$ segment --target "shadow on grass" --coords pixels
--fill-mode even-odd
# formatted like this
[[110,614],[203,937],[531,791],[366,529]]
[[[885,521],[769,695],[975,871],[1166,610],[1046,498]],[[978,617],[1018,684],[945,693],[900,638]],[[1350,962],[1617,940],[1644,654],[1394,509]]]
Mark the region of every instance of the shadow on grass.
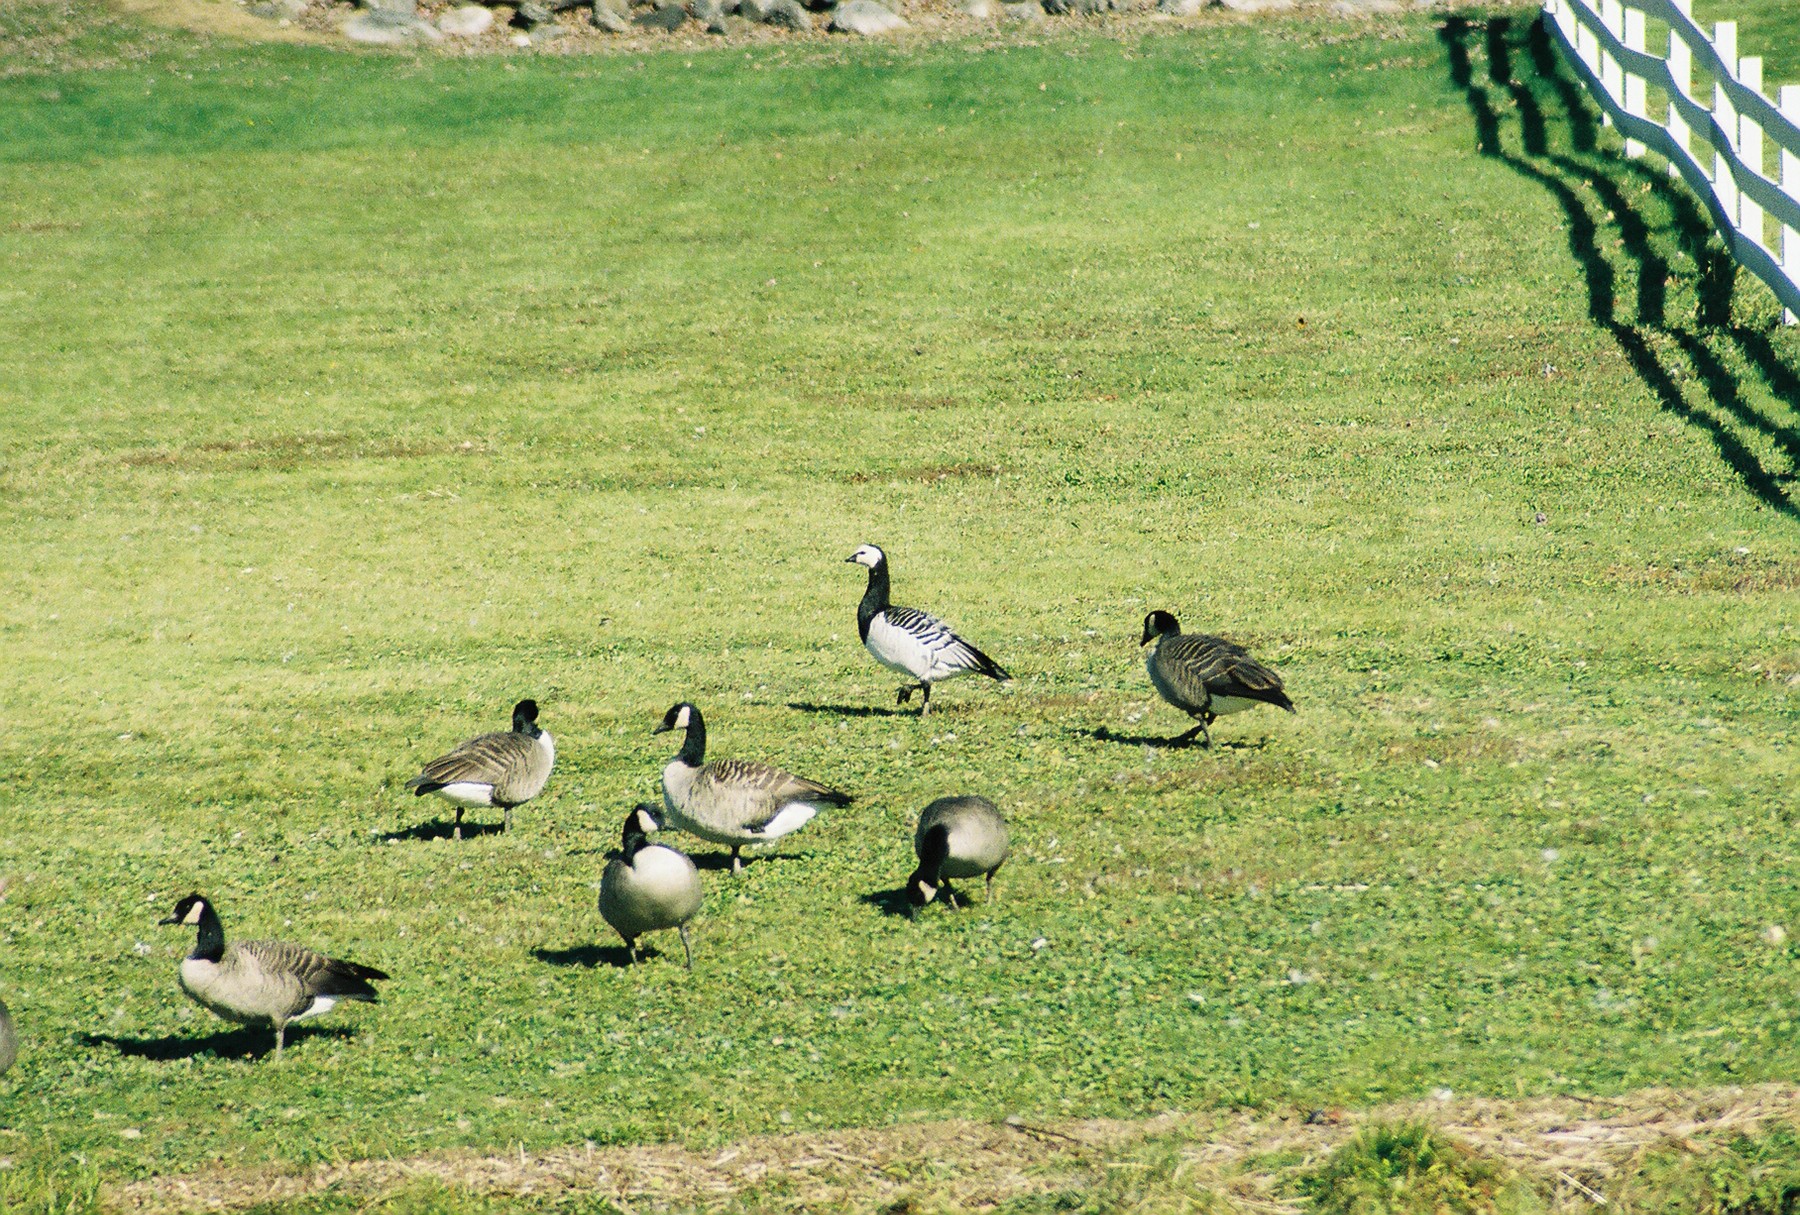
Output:
[[850,717],[916,717],[920,714],[915,710],[863,705],[820,704],[807,702],[788,702],[786,707],[796,711],[817,714],[827,714]]
[[859,896],[859,901],[875,908],[884,915],[910,919],[912,910],[907,898],[906,888],[902,887],[897,889],[871,892]]
[[[1688,190],[1648,164],[1599,151],[1596,114],[1578,82],[1565,70],[1540,18],[1520,29],[1510,17],[1494,16],[1483,23],[1452,14],[1438,27],[1452,85],[1463,92],[1474,124],[1477,152],[1546,189],[1566,216],[1568,249],[1584,274],[1590,319],[1607,332],[1663,410],[1709,438],[1719,456],[1761,505],[1800,520],[1800,509],[1786,488],[1800,473],[1800,434],[1753,406],[1740,381],[1707,340],[1708,335],[1730,340],[1778,402],[1800,411],[1800,373],[1786,365],[1766,335],[1731,323],[1736,268],[1714,232],[1709,214]],[[1666,238],[1695,265],[1695,327],[1669,323],[1667,294],[1672,268],[1638,199],[1652,196],[1674,219]],[[1620,318],[1618,270],[1602,249],[1600,224],[1614,225],[1624,266],[1637,280],[1628,321]],[[1507,151],[1502,138],[1502,115],[1489,86],[1502,90],[1518,117],[1522,155]],[[1772,444],[1792,467],[1784,472],[1767,467],[1737,431],[1741,428]],[[1532,67],[1526,80],[1514,76],[1515,53],[1523,49]],[[1566,131],[1572,154],[1551,151],[1551,131]],[[1690,403],[1681,382],[1690,376],[1703,389],[1704,401]],[[1479,45],[1486,61],[1485,81],[1477,81],[1472,51]],[[1580,193],[1591,190],[1593,206]]]
[[[159,1061],[175,1061],[209,1055],[225,1059],[258,1059],[274,1053],[275,1037],[272,1029],[246,1027],[196,1038],[178,1035],[154,1038],[135,1038],[101,1034],[83,1033],[78,1040],[90,1047],[111,1046],[122,1055]],[[350,1039],[356,1030],[343,1026],[325,1026],[289,1025],[285,1049],[292,1051],[303,1041],[314,1038]]]
[[[729,851],[687,854],[698,870],[713,872],[729,872],[731,867]],[[811,853],[769,853],[742,856],[744,869],[771,863],[786,863],[810,860]]]
[[[624,945],[603,946],[590,944],[560,950],[534,948],[531,953],[538,961],[558,967],[591,969],[603,966],[624,969],[631,965],[630,954]],[[653,947],[640,948],[640,957],[657,956],[658,952]]]
[[[384,842],[419,841],[453,839],[455,831],[454,819],[438,819],[417,824],[413,826],[381,834],[374,838]],[[504,823],[476,823],[465,820],[461,826],[463,840],[481,836],[504,834]]]
[[1070,733],[1075,736],[1101,742],[1182,750],[1188,749],[1205,750],[1208,746],[1197,736],[1192,739],[1183,739],[1180,734],[1168,736],[1134,735],[1118,733],[1105,726],[1094,728],[1071,728]]

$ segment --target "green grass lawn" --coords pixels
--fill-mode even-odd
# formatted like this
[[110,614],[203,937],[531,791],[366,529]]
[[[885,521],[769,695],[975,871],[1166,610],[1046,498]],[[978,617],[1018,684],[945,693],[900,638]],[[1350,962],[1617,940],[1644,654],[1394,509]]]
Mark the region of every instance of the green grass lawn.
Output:
[[[1052,1118],[1209,1107],[1362,1104],[1432,1092],[1540,1095],[1792,1078],[1796,998],[1796,901],[1794,734],[1800,723],[1800,339],[1749,279],[1715,326],[1726,279],[1663,174],[1620,163],[1512,22],[1224,23],[889,46],[828,44],[585,58],[443,59],[243,45],[97,25],[52,48],[55,8],[15,5],[0,61],[0,522],[1,808],[0,988],[27,1041],[0,1090],[0,1155],[76,1156],[110,1180],[202,1167],[669,1137],[703,1145],[764,1131],[959,1116]],[[709,871],[695,967],[616,968],[594,889],[626,807],[652,792],[673,746],[649,731],[678,698],[706,710],[715,754],[770,759],[858,794],[739,877]],[[174,971],[192,936],[154,924],[190,888],[214,895],[230,935],[284,935],[393,972],[380,1007],[334,1014],[276,1064],[178,992]],[[1284,673],[1301,713],[1228,720],[1212,753],[1145,745],[1188,724],[1149,693],[1136,640],[1149,607],[1243,640]],[[559,742],[558,772],[508,836],[417,838],[445,810],[402,789],[423,759],[504,719],[529,694]],[[862,541],[889,548],[899,600],[937,609],[1019,676],[1012,687],[945,685],[930,719],[890,714],[896,684],[856,643],[861,572],[840,562]],[[1015,825],[997,906],[893,916],[918,808],[952,790],[995,797]]]

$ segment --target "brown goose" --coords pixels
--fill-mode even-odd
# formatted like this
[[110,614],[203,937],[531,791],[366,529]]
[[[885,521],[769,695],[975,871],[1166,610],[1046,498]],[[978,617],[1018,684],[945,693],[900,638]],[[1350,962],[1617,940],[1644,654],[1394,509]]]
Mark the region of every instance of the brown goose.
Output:
[[281,1057],[287,1024],[327,1013],[341,1000],[376,1002],[377,993],[371,982],[390,977],[380,970],[328,957],[301,946],[281,941],[250,941],[226,945],[220,919],[206,899],[197,893],[184,897],[160,924],[197,927],[196,950],[182,961],[179,972],[179,984],[194,1001],[225,1020],[247,1025],[269,1025],[275,1030],[277,1060]]
[[510,830],[513,807],[533,799],[541,792],[554,767],[555,753],[552,736],[537,726],[538,707],[534,699],[524,699],[514,707],[512,731],[484,734],[465,742],[452,751],[429,762],[407,785],[417,797],[433,792],[456,807],[454,835],[459,840],[465,808],[499,806],[505,810],[503,829]]
[[802,827],[824,806],[843,806],[852,800],[850,796],[762,762],[736,760],[705,762],[706,727],[698,708],[684,701],[670,708],[653,734],[682,728],[686,732],[682,749],[663,771],[663,785],[668,821],[676,827],[711,842],[730,845],[732,872],[742,871],[741,848],[747,845],[771,842]]
[[683,853],[666,845],[649,843],[648,836],[662,827],[653,806],[641,803],[628,817],[624,826],[621,852],[610,860],[603,872],[598,907],[604,921],[622,936],[633,964],[638,961],[637,938],[649,932],[676,928],[683,943],[687,969],[692,970],[692,955],[688,924],[702,904],[702,888],[694,863]]
[[988,901],[992,903],[992,878],[1009,856],[1009,832],[1004,818],[991,801],[976,795],[941,797],[930,803],[921,814],[915,833],[914,844],[919,863],[907,882],[908,901],[915,910],[932,901],[941,890],[952,908],[959,906],[948,879],[985,876]]
[[1167,611],[1152,611],[1145,619],[1141,646],[1157,641],[1146,662],[1151,682],[1163,699],[1196,719],[1200,724],[1172,741],[1189,742],[1199,733],[1210,747],[1209,725],[1218,717],[1265,704],[1296,712],[1284,690],[1280,676],[1255,660],[1240,646],[1216,636],[1182,633],[1177,619]]

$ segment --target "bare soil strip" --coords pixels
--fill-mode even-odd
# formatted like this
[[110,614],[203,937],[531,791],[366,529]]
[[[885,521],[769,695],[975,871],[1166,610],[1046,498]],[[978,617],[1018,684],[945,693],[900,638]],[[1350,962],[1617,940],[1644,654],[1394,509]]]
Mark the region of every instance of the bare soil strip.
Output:
[[1156,1139],[1178,1153],[1177,1179],[1233,1197],[1247,1209],[1300,1210],[1271,1192],[1274,1177],[1253,1167],[1258,1157],[1316,1160],[1374,1121],[1420,1120],[1527,1173],[1545,1178],[1580,1205],[1602,1202],[1610,1183],[1652,1150],[1704,1151],[1707,1138],[1756,1131],[1764,1122],[1800,1120],[1800,1086],[1769,1085],[1691,1092],[1652,1088],[1615,1098],[1565,1097],[1512,1101],[1482,1099],[1411,1102],[1354,1111],[1296,1111],[1281,1115],[1171,1114],[1140,1121],[1101,1120],[1055,1123],[954,1121],[753,1138],[720,1150],[698,1152],[674,1145],[631,1147],[576,1146],[542,1153],[440,1154],[405,1160],[370,1160],[298,1173],[271,1170],[157,1178],[118,1188],[109,1196],[118,1207],[134,1212],[225,1211],[327,1191],[372,1197],[416,1179],[429,1178],[484,1194],[549,1196],[564,1191],[592,1192],[629,1211],[717,1209],[750,1192],[777,1189],[805,1208],[851,1210],[897,1202],[926,1189],[934,1203],[976,1210],[1032,1194],[1065,1190],[1118,1168],[1145,1167],[1118,1159]]

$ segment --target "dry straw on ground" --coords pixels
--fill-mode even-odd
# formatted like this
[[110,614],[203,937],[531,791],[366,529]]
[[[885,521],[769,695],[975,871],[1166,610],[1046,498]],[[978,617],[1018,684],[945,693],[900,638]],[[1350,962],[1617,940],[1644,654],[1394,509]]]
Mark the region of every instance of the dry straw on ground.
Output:
[[1647,1154],[1661,1150],[1704,1152],[1708,1140],[1800,1118],[1800,1087],[1764,1086],[1691,1093],[1655,1088],[1616,1098],[1564,1097],[1523,1100],[1431,1100],[1352,1111],[1295,1111],[1283,1114],[1166,1115],[1143,1121],[1101,1120],[1040,1125],[1016,1119],[990,1124],[959,1121],[755,1138],[721,1150],[698,1152],[673,1145],[598,1148],[588,1144],[544,1153],[450,1154],[322,1167],[309,1173],[247,1172],[153,1179],[121,1188],[111,1195],[118,1206],[136,1212],[226,1211],[328,1191],[372,1197],[417,1180],[433,1180],[482,1194],[550,1196],[565,1191],[587,1191],[628,1211],[719,1210],[755,1194],[801,1210],[984,1209],[1025,1196],[1104,1184],[1117,1172],[1151,1168],[1146,1155],[1176,1160],[1164,1183],[1173,1190],[1214,1195],[1230,1210],[1299,1212],[1302,1205],[1279,1196],[1282,1171],[1256,1167],[1265,1157],[1314,1164],[1365,1124],[1417,1119],[1544,1182],[1564,1210],[1602,1206],[1615,1178],[1628,1177]]

